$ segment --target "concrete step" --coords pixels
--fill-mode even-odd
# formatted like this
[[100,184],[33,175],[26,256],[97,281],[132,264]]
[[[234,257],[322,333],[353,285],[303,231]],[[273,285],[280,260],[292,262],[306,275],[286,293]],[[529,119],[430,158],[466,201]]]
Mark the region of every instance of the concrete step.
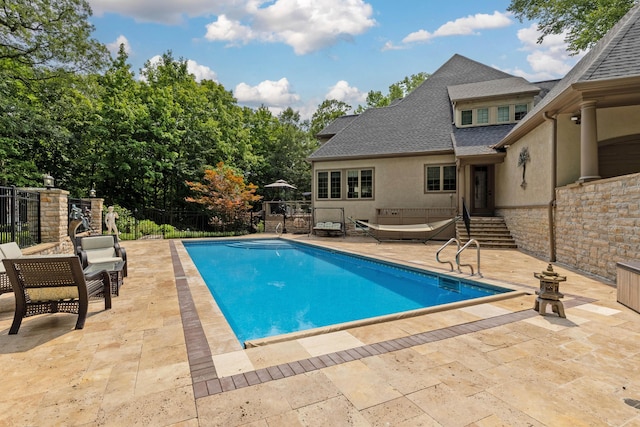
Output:
[[[481,247],[490,248],[518,248],[506,225],[503,218],[499,217],[471,217],[470,226],[471,237],[479,242]],[[463,244],[470,240],[464,223],[461,219],[456,222],[456,236]]]

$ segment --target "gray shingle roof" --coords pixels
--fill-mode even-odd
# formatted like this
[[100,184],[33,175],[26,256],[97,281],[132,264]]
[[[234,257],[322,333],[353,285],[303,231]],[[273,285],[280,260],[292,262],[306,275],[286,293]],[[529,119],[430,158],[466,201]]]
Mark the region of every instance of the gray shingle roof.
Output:
[[341,116],[337,118],[330,123],[317,134],[316,137],[321,138],[325,138],[333,136],[346,127],[354,120],[359,116],[354,114],[355,115],[347,115]]
[[448,90],[451,101],[469,100],[500,96],[506,96],[514,94],[530,93],[535,94],[539,93],[540,88],[530,83],[522,77],[509,77],[501,79],[483,82],[469,83],[459,85],[449,86]]
[[640,75],[640,4],[636,4],[574,67],[566,76],[557,83],[541,101],[518,124],[513,131],[525,125],[528,121],[533,120],[551,103],[560,95],[571,88],[574,83],[628,77]]
[[452,135],[452,139],[456,156],[463,156],[487,154],[495,153],[496,151],[490,147],[500,141],[516,124],[506,124],[504,125],[497,125],[477,127],[461,128],[454,128]]
[[447,87],[463,84],[495,80],[514,77],[506,73],[456,54],[445,63],[416,89],[399,102],[391,106],[366,110],[310,156],[311,160],[343,158],[375,157],[449,151],[453,151],[451,136],[453,129],[453,119]]

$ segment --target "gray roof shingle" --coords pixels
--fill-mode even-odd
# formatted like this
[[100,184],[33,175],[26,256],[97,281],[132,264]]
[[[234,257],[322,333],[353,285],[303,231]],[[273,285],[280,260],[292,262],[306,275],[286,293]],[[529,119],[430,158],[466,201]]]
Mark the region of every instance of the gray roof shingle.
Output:
[[514,94],[530,93],[535,94],[539,93],[540,88],[530,83],[522,77],[509,77],[490,81],[482,82],[468,83],[459,85],[449,86],[448,90],[451,101],[469,100],[500,96],[506,96]]
[[321,138],[325,138],[333,136],[346,127],[354,120],[358,117],[357,113],[352,115],[344,115],[339,117],[332,121],[315,136]]
[[456,156],[464,156],[490,154],[494,154],[497,152],[490,147],[500,141],[516,124],[506,124],[504,125],[497,125],[477,127],[461,128],[454,128],[452,135],[452,139]]
[[447,87],[464,84],[510,78],[514,76],[456,54],[451,58],[418,87],[398,103],[388,107],[368,109],[340,131],[310,156],[310,160],[345,158],[377,157],[448,151],[454,152],[451,137],[453,129],[452,109]]

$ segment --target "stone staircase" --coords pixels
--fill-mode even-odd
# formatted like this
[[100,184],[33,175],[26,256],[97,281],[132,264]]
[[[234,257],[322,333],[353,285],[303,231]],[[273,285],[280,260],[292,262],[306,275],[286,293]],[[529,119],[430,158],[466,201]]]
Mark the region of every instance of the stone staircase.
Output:
[[[503,218],[499,217],[471,217],[471,237],[479,242],[481,248],[517,248],[515,241],[511,235]],[[464,223],[462,219],[456,220],[456,236],[462,244],[466,243],[469,239]]]

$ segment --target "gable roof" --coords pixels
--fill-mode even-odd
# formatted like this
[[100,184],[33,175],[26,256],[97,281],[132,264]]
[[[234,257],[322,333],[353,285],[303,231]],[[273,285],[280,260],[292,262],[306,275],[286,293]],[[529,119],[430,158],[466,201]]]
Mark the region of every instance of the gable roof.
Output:
[[419,86],[402,100],[390,106],[366,110],[311,155],[310,160],[327,160],[331,159],[384,157],[444,152],[453,152],[452,134],[453,128],[452,110],[447,87],[452,86],[510,78],[514,77],[504,72],[456,54],[444,64]]
[[496,147],[507,144],[529,128],[538,124],[544,120],[542,113],[554,108],[552,104],[565,94],[574,90],[576,84],[640,76],[640,4],[636,4],[629,11],[569,72],[565,77],[558,82],[540,102],[514,128]]

